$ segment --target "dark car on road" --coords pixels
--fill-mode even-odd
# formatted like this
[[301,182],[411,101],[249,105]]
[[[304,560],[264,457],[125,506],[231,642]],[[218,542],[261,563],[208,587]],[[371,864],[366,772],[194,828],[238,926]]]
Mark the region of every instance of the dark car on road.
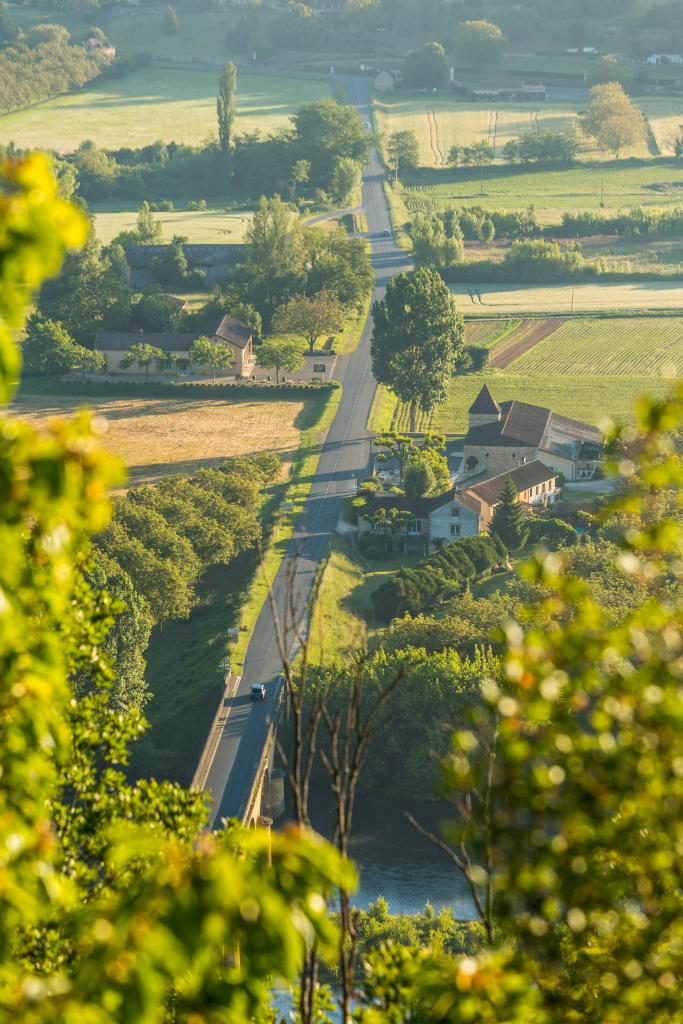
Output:
[[264,701],[266,698],[266,688],[264,684],[252,684],[250,692],[250,699],[254,701]]

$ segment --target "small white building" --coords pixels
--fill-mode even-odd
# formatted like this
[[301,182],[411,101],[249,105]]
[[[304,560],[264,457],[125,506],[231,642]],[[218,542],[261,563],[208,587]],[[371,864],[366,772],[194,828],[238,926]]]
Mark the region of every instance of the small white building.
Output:
[[683,64],[683,55],[674,53],[675,54],[652,54],[647,58],[646,63],[650,65],[665,65],[670,64],[679,65]]

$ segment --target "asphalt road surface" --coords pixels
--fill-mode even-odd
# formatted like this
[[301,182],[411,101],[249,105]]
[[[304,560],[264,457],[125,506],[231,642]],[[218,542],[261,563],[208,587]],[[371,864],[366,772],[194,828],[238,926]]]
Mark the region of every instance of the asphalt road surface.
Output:
[[[371,317],[355,352],[338,360],[335,377],[344,387],[341,402],[322,449],[318,466],[307,502],[272,590],[281,624],[285,619],[285,604],[296,613],[286,617],[302,628],[309,597],[321,561],[327,554],[346,499],[356,493],[357,483],[369,470],[372,440],[366,426],[375,390],[370,361]],[[228,712],[205,785],[212,798],[211,822],[216,828],[225,817],[242,817],[260,764],[267,732],[276,703],[282,663],[271,605],[267,600],[258,619],[247,652],[238,692],[228,701]],[[363,208],[367,216],[375,273],[374,300],[382,297],[390,277],[411,268],[407,254],[395,244],[390,217],[383,189],[384,169],[375,151],[363,175]],[[364,122],[371,122],[368,85],[364,79],[349,78],[345,80],[351,102],[356,105]],[[251,702],[249,694],[252,683],[265,683],[267,696],[264,702]],[[285,650],[291,651],[296,645],[296,630],[292,627],[284,639]]]

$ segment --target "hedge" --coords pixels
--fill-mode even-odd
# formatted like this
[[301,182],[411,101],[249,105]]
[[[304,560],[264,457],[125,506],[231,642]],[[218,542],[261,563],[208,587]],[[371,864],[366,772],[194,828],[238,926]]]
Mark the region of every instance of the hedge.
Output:
[[461,539],[444,546],[413,569],[402,569],[379,587],[371,596],[377,618],[387,622],[396,617],[409,612],[413,616],[426,613],[440,600],[462,592],[467,582],[480,577],[507,559],[507,549],[494,534]]
[[180,384],[144,382],[132,382],[117,381],[109,383],[104,381],[96,382],[70,380],[68,381],[56,381],[49,391],[70,395],[100,397],[181,397],[185,396],[210,398],[221,397],[227,398],[258,397],[267,400],[300,396],[303,393],[328,395],[340,387],[339,383],[335,381],[320,384],[304,383],[280,385],[272,384],[204,384],[184,382]]

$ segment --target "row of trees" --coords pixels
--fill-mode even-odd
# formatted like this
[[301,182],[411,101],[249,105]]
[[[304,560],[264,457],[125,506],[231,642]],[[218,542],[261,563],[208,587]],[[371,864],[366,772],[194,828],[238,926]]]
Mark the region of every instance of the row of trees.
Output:
[[116,499],[113,521],[97,539],[98,548],[117,562],[130,577],[137,592],[145,599],[155,621],[160,624],[170,619],[186,618],[197,602],[195,585],[201,574],[212,565],[228,564],[240,553],[253,547],[261,536],[258,516],[264,489],[279,475],[280,463],[276,455],[263,454],[244,459],[231,459],[215,470],[204,469],[189,477],[170,477],[155,485],[130,490],[124,498]]
[[266,137],[259,132],[235,135],[236,95],[236,72],[233,65],[227,65],[218,82],[217,113],[217,139],[199,147],[159,142],[139,149],[103,150],[87,140],[65,157],[78,171],[80,193],[87,201],[118,196],[129,199],[200,199],[238,194],[248,196],[280,194],[293,201],[306,197],[342,205],[358,186],[361,169],[369,152],[370,138],[355,108],[328,98],[304,104],[295,112],[288,127]]
[[97,77],[112,59],[98,52],[88,53],[79,45],[71,45],[68,30],[60,25],[41,24],[32,27],[25,36],[14,25],[6,11],[0,11],[0,114],[4,114],[72,90]]

